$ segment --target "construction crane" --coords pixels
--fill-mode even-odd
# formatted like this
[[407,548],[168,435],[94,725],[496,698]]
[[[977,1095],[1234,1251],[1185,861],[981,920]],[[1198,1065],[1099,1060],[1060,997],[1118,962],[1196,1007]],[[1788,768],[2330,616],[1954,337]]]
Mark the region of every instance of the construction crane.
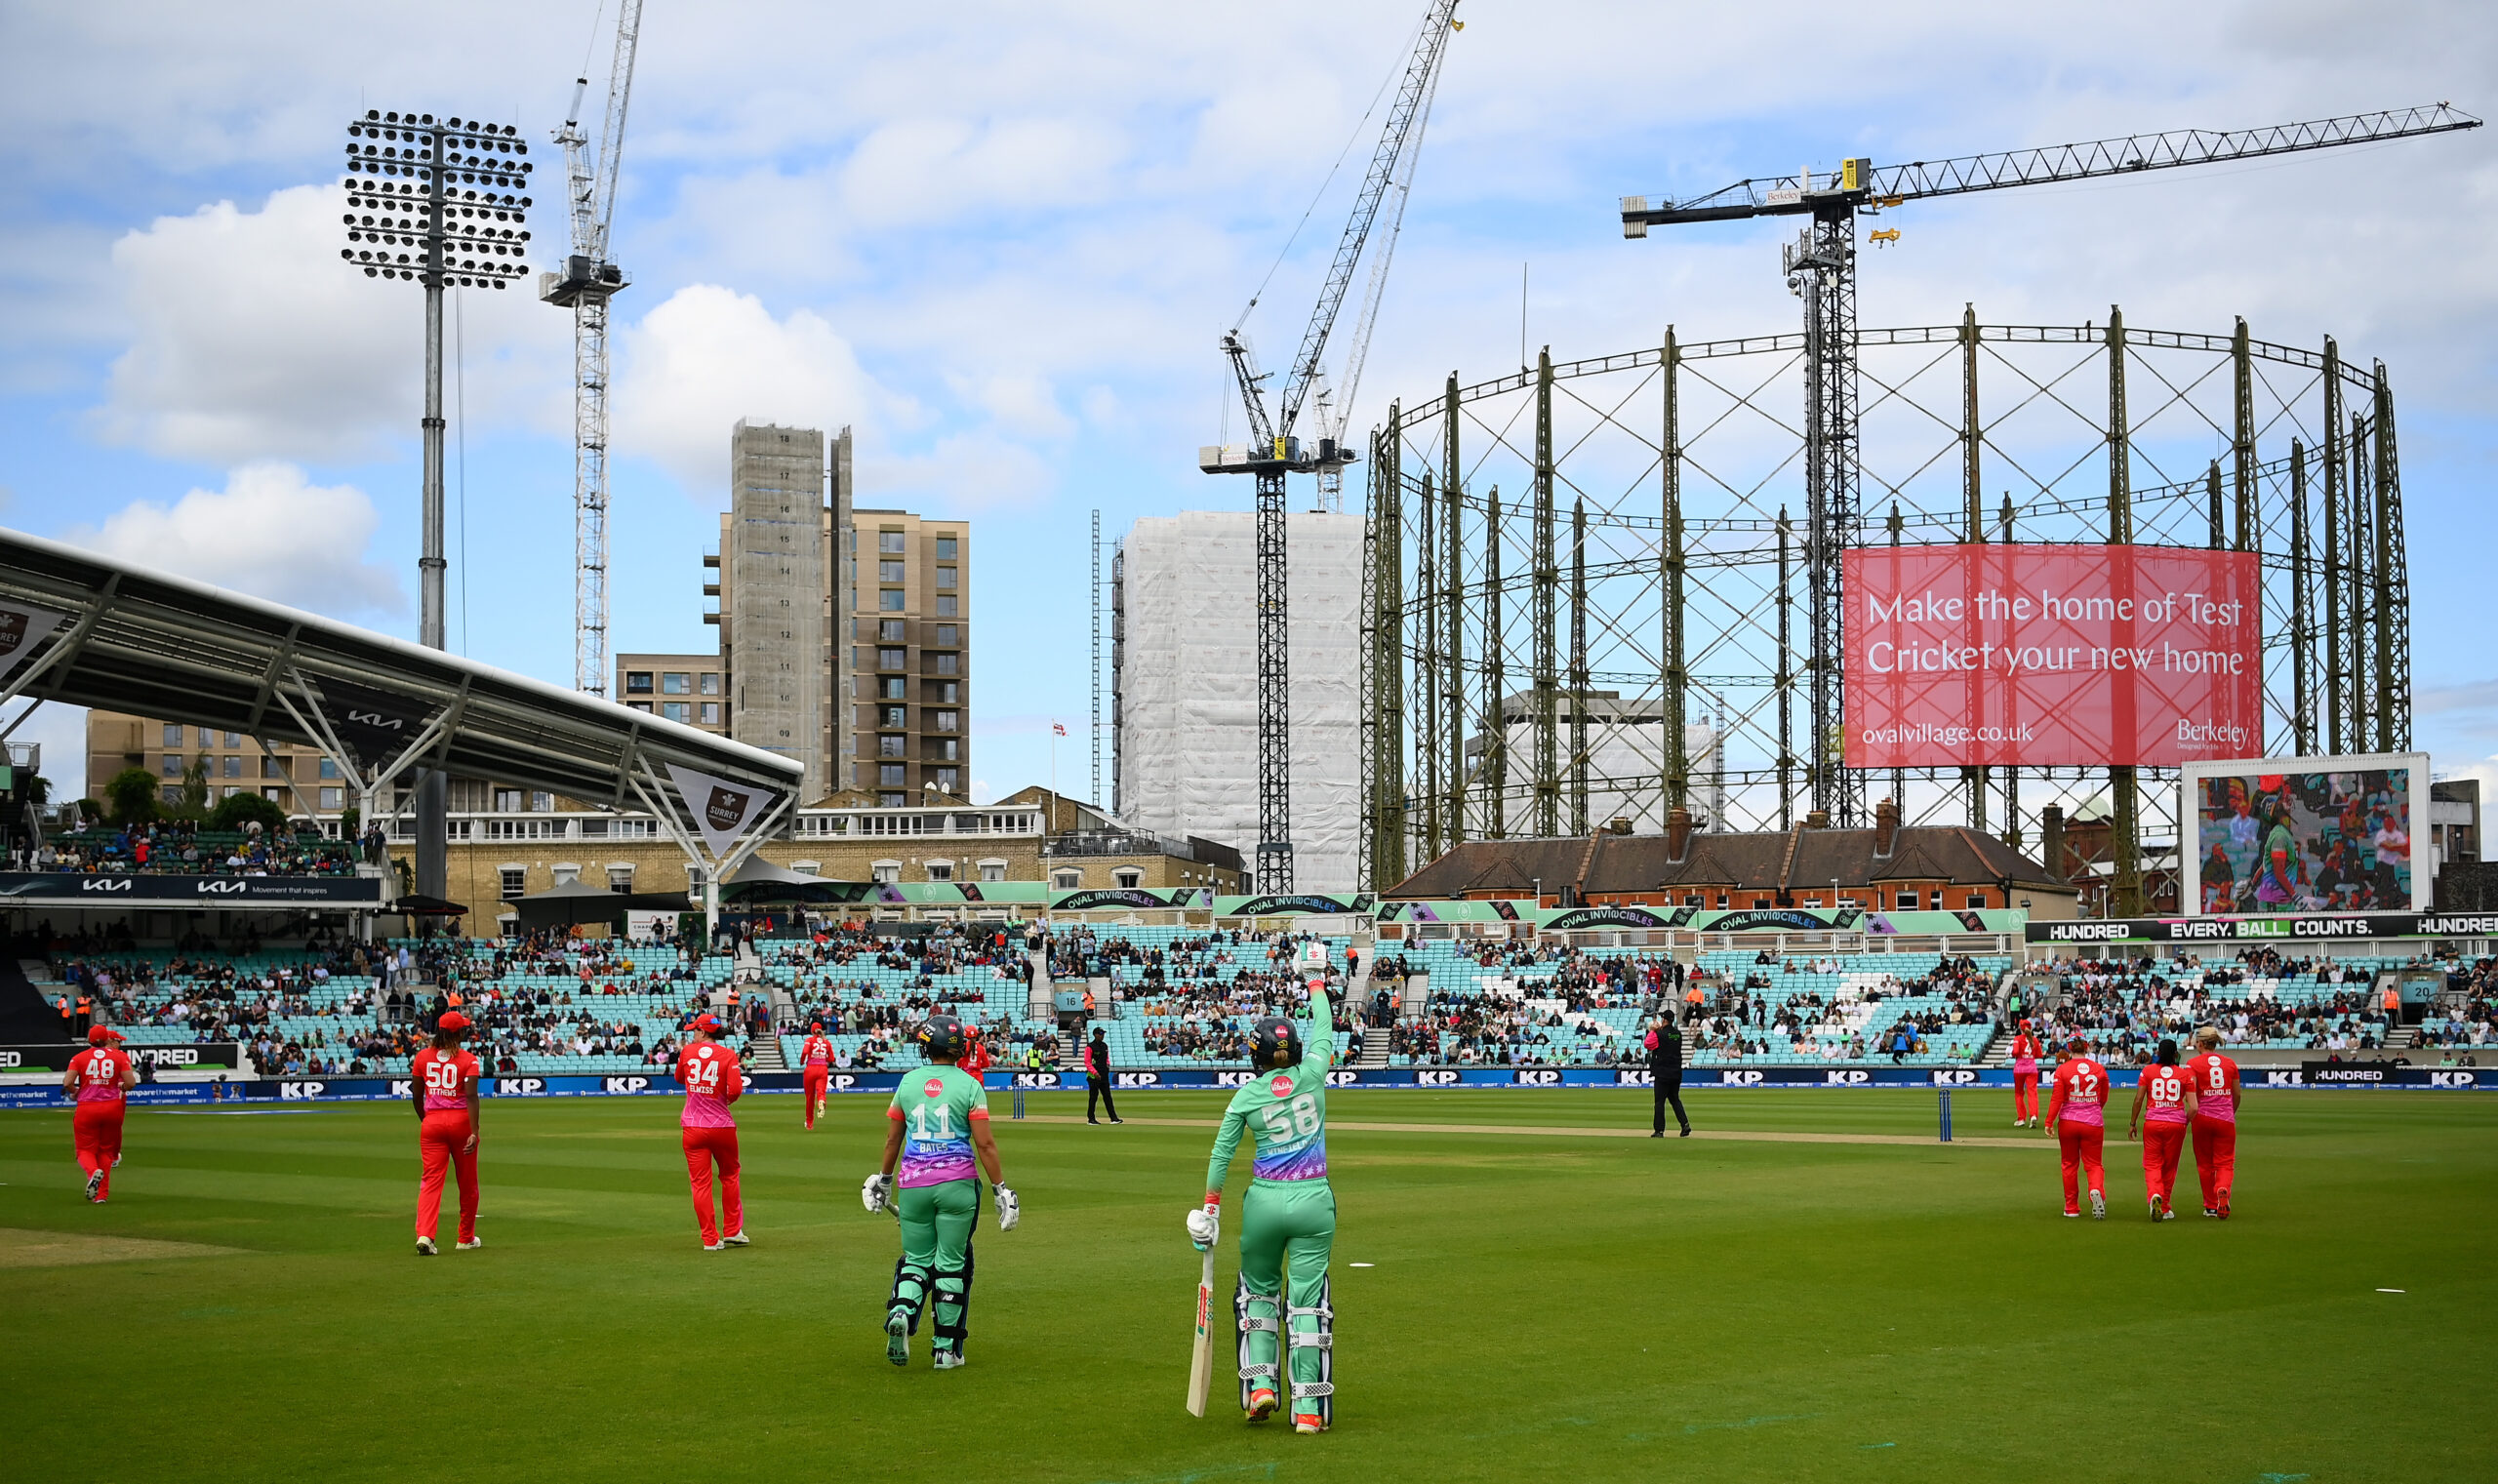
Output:
[[[1341,440],[1341,416],[1332,409],[1319,419],[1319,435],[1307,444],[1294,434],[1305,405],[1324,393],[1323,353],[1384,204],[1400,178],[1410,179],[1410,152],[1416,149],[1459,0],[1431,0],[1405,62],[1384,127],[1322,289],[1270,416],[1260,370],[1242,329],[1236,327],[1222,338],[1246,413],[1249,442],[1200,449],[1200,468],[1210,474],[1250,474],[1255,477],[1259,835],[1256,845],[1256,887],[1260,894],[1289,893],[1295,884],[1289,800],[1290,773],[1286,475],[1297,471],[1340,478],[1342,467],[1357,458]],[[1365,344],[1385,263],[1377,269],[1359,340]],[[1393,218],[1401,221],[1402,191]]]
[[2186,130],[1885,167],[1866,158],[1845,159],[1837,171],[1746,180],[1709,194],[1681,200],[1621,197],[1623,235],[1642,239],[1650,226],[1791,215],[1812,218],[1781,254],[1789,286],[1804,302],[1808,535],[1805,543],[1812,648],[1810,691],[1812,806],[1837,824],[1863,823],[1861,785],[1836,762],[1832,744],[1843,713],[1840,672],[1831,658],[1843,653],[1844,620],[1840,595],[1841,552],[1859,538],[1855,217],[1921,200],[2030,185],[2071,182],[2180,167],[2218,164],[2478,128],[2482,121],[2443,103],[2237,131]]
[[628,284],[624,274],[606,256],[636,49],[642,0],[622,0],[603,119],[594,153],[580,122],[589,78],[579,76],[567,120],[553,137],[566,153],[572,244],[563,271],[541,274],[541,299],[574,313],[576,344],[576,544],[575,684],[578,691],[605,698],[609,688],[608,393],[609,389],[608,314],[610,298]]

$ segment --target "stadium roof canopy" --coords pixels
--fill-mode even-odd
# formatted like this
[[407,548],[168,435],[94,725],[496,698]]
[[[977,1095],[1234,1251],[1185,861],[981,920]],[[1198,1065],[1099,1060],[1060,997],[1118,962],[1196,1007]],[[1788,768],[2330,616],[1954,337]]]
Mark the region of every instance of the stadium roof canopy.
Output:
[[566,796],[589,805],[675,814],[666,804],[672,765],[765,797],[794,799],[803,772],[797,762],[699,730],[442,652],[20,533],[0,529],[0,700],[21,696],[249,734],[265,742],[301,742],[352,758],[361,779],[419,767]]

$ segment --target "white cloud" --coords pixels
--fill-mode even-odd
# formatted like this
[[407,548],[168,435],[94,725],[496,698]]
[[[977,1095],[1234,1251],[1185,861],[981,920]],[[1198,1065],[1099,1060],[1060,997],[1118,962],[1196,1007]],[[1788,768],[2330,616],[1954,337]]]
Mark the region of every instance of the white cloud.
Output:
[[396,572],[364,559],[379,521],[367,495],[350,485],[313,486],[294,464],[262,462],[236,468],[222,493],[194,488],[169,506],[143,501],[131,503],[94,528],[72,529],[63,539],[114,558],[206,582],[234,591],[344,619],[403,615],[410,606]]
[[[412,283],[371,280],[340,261],[345,194],[336,186],[302,186],[275,191],[256,213],[224,201],[125,234],[111,249],[131,327],[130,346],[112,365],[108,400],[96,419],[103,436],[164,456],[225,465],[267,459],[333,461],[373,456],[396,440],[411,440],[422,415],[423,293]],[[446,313],[445,355],[466,354],[469,406],[492,423],[500,408],[543,425],[558,425],[566,319],[520,290],[460,292]]]
[[726,501],[728,441],[737,421],[769,421],[830,429],[865,421],[868,411],[896,405],[873,388],[847,341],[822,317],[805,309],[776,320],[757,298],[706,283],[683,287],[621,337],[614,407],[614,442],[621,452],[656,460],[696,499]]

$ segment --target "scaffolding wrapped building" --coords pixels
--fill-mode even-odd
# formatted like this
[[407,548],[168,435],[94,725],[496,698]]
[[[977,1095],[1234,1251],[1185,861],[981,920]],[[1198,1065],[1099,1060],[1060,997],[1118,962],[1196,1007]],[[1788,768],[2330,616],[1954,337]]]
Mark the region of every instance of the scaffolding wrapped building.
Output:
[[[1189,512],[1139,520],[1123,542],[1113,571],[1114,813],[1122,822],[1171,837],[1194,835],[1245,848],[1259,836],[1255,528],[1248,512]],[[1309,513],[1289,516],[1291,823],[1297,888],[1316,892],[1351,890],[1356,884],[1361,824],[1357,748],[1363,522],[1359,516]]]

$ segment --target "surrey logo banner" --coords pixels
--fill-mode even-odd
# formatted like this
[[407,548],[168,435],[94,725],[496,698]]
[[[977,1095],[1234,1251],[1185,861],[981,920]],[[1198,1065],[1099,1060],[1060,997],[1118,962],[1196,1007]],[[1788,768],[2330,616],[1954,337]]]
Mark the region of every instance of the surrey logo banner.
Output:
[[715,858],[725,857],[745,831],[777,801],[777,794],[769,790],[741,785],[671,762],[665,767],[705,841]]
[[0,606],[0,681],[5,681],[28,659],[42,640],[63,622],[65,615],[45,609],[14,604]]

